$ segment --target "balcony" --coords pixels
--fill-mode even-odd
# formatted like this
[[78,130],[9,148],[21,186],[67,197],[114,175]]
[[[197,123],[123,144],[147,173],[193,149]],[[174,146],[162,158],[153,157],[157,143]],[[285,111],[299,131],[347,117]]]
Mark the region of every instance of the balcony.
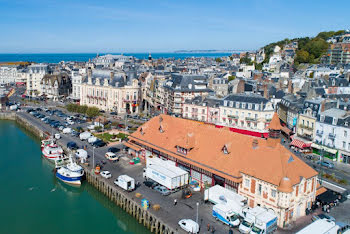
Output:
[[228,118],[235,119],[239,119],[239,116],[235,115],[228,115]]
[[323,131],[321,131],[317,130],[316,133],[317,136],[322,137],[323,133]]
[[329,133],[329,139],[335,140],[334,139],[336,138],[336,134],[332,133]]
[[250,117],[246,117],[245,120],[248,121],[257,122],[257,118]]
[[313,130],[314,129],[310,127],[305,125],[299,124],[299,127],[305,129],[309,130]]

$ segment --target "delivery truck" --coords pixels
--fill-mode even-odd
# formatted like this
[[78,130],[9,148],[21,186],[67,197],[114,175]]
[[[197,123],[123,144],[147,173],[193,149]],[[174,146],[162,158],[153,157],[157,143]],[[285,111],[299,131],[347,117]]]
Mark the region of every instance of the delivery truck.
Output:
[[217,204],[213,206],[212,214],[215,219],[220,221],[230,226],[231,227],[235,227],[239,225],[240,224],[239,215],[238,215],[234,212],[227,206],[223,204]]
[[228,207],[232,211],[238,215],[243,217],[243,210],[248,207],[247,204],[247,198],[244,197],[240,195],[232,190],[227,189],[219,185],[216,185],[209,188],[204,191],[204,199],[205,201],[209,201],[214,204],[222,204]]
[[114,181],[114,185],[115,184],[120,187],[127,191],[133,191],[135,188],[135,180],[131,177],[127,175],[121,175]]
[[266,234],[273,233],[277,228],[277,217],[273,212],[259,206],[257,206],[253,208],[247,208],[243,210],[243,216],[244,220],[243,221],[239,227],[240,232],[246,233],[261,234]]
[[92,136],[93,135],[89,132],[82,132],[84,133],[80,133],[80,134],[79,136],[80,140],[84,141],[82,140],[86,140]]
[[305,227],[296,234],[316,234],[314,233],[321,234],[337,234],[340,227],[333,221],[326,219],[319,219],[317,220]]
[[173,162],[154,157],[146,157],[146,167],[143,172],[143,177],[146,179],[150,179],[156,182],[170,190],[175,190],[180,188],[188,184],[189,180],[189,173],[181,168],[175,166]]

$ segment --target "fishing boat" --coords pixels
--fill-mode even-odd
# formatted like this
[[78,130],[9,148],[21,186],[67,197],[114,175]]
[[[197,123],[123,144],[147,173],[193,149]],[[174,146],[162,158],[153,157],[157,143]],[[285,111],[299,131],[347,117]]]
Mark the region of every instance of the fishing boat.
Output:
[[41,150],[43,150],[45,146],[49,145],[52,141],[54,139],[50,138],[48,138],[41,141]]
[[51,160],[63,159],[61,158],[65,157],[63,155],[63,149],[55,143],[53,139],[51,139],[50,143],[44,146],[42,150],[42,154],[45,155],[43,156]]
[[81,185],[81,181],[84,174],[84,171],[82,167],[75,162],[74,162],[72,157],[70,154],[69,161],[66,165],[62,166],[57,166],[57,163],[56,166],[56,177],[62,181],[68,184],[72,185],[76,185],[80,186]]

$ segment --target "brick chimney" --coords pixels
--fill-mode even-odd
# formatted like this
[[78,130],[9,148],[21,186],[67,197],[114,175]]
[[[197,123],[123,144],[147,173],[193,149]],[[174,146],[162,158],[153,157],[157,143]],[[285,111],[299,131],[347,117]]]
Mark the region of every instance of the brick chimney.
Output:
[[242,78],[241,80],[239,80],[237,87],[237,93],[244,93],[245,89],[245,82]]
[[288,93],[293,93],[294,90],[292,81],[290,79],[288,82]]

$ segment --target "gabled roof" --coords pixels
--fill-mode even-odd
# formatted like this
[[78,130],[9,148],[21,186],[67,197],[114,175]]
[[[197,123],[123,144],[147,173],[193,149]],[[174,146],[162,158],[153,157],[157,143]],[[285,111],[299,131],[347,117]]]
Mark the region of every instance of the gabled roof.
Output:
[[278,116],[277,112],[275,112],[271,121],[268,127],[268,129],[277,130],[281,130],[282,128],[281,123],[280,125],[280,120]]
[[[294,157],[294,161],[289,161],[291,153],[285,148],[281,144],[271,147],[267,140],[239,134],[230,131],[224,128],[219,129],[214,126],[200,123],[190,120],[183,119],[165,115],[161,115],[154,118],[142,125],[143,134],[138,130],[129,136],[129,143],[135,141],[163,152],[182,161],[204,169],[214,174],[218,175],[236,182],[241,182],[242,173],[250,175],[270,183],[279,186],[282,178],[288,177],[292,185],[300,183],[300,177],[309,178],[317,175],[317,172],[310,167],[297,157]],[[186,155],[177,152],[177,145],[187,145],[190,141],[192,149]],[[162,118],[161,124],[164,125],[163,132],[158,131],[160,124],[160,118]],[[226,155],[223,151],[224,146],[228,147],[230,152]],[[188,134],[191,134],[192,140],[189,141]]]

